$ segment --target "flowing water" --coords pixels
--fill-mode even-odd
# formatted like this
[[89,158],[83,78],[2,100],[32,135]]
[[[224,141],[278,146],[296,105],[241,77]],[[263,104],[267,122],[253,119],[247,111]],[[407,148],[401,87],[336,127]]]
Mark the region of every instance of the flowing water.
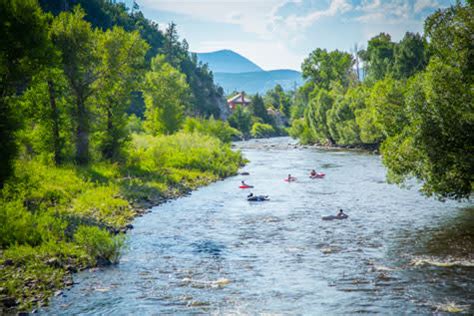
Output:
[[[421,196],[416,187],[402,189],[386,183],[385,170],[378,156],[366,153],[293,147],[293,141],[287,138],[246,141],[236,145],[251,162],[243,169],[251,175],[232,177],[200,189],[190,195],[154,208],[151,213],[135,220],[133,229],[128,235],[128,249],[118,265],[85,271],[75,275],[76,284],[62,296],[57,297],[40,313],[65,314],[298,314],[429,314],[440,312],[450,304],[467,314],[474,313],[474,210],[471,205],[452,202],[444,203]],[[250,191],[237,188],[242,179],[255,186],[253,194],[270,194],[269,202],[247,202],[245,197]],[[321,216],[335,214],[340,207],[350,216],[347,220],[322,221]],[[325,179],[310,180],[307,175],[311,168],[327,173]],[[290,184],[282,181],[290,173],[299,180]]]

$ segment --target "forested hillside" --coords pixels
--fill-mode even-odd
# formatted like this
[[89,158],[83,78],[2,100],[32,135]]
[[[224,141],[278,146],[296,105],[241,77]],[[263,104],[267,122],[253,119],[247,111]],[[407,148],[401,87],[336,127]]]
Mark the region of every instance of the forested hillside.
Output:
[[[165,54],[167,62],[185,74],[187,82],[191,89],[190,110],[193,114],[218,117],[224,101],[222,91],[215,86],[212,75],[207,66],[199,63],[195,55],[190,53],[186,40],[180,40],[177,31],[177,26],[173,24],[168,25],[167,29],[163,34],[158,28],[158,24],[145,18],[138,7],[127,9],[125,4],[104,0],[63,0],[59,1],[41,0],[39,2],[44,11],[57,15],[61,12],[73,10],[76,5],[80,5],[85,13],[84,19],[91,23],[92,27],[97,27],[104,31],[118,25],[128,32],[138,31],[143,39],[148,43],[149,48],[146,54],[146,62],[148,66],[152,58],[158,54]],[[139,98],[134,102],[132,110],[139,115],[143,114],[143,103]]]
[[[308,81],[299,91],[292,107],[292,123],[291,134],[306,144],[323,144],[349,146],[379,147],[391,181],[400,184],[413,177],[421,180],[423,193],[441,198],[461,199],[470,197],[474,184],[474,79],[474,50],[472,38],[474,31],[474,6],[471,0],[437,11],[425,20],[424,35],[407,32],[401,42],[393,42],[389,34],[382,33],[369,40],[365,50],[358,51],[353,55],[338,50],[330,52],[318,48],[309,55],[302,64],[303,75]],[[354,65],[362,65],[366,76],[362,83],[354,69]]]

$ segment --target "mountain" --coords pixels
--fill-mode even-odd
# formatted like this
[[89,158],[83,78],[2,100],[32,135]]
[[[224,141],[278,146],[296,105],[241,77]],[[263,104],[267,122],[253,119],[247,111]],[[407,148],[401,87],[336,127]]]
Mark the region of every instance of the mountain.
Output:
[[226,93],[234,91],[244,91],[251,94],[258,93],[264,93],[268,90],[274,88],[275,84],[279,84],[286,90],[292,90],[302,84],[303,80],[300,72],[292,70],[278,70],[266,71],[248,59],[241,55],[230,50],[222,50],[213,52],[196,54],[199,61],[208,64],[210,70],[212,70],[214,75],[214,81],[223,88]]
[[220,50],[215,52],[203,53],[197,53],[198,60],[204,63],[207,63],[210,69],[215,73],[234,73],[251,72],[262,71],[264,70],[248,59],[230,50]]
[[300,72],[292,70],[274,70],[270,71],[262,71],[238,73],[214,73],[214,79],[216,83],[223,87],[226,93],[229,93],[233,91],[244,91],[251,94],[258,93],[262,94],[275,87],[276,84],[280,84],[284,90],[292,90],[296,87],[300,86],[303,82]]

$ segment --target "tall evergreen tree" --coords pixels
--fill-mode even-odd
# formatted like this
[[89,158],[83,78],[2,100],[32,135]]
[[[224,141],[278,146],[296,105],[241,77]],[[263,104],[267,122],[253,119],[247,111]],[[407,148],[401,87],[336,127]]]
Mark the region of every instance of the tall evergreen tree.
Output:
[[272,123],[271,118],[268,114],[267,110],[265,107],[263,98],[258,94],[257,94],[252,97],[251,102],[250,109],[253,115],[261,119],[263,123],[270,124]]

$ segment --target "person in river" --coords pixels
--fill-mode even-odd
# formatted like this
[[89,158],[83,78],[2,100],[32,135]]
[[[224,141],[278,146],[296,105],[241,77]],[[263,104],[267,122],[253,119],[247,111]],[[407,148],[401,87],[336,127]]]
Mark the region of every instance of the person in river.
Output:
[[245,183],[246,182],[242,180],[241,183],[242,186],[249,186]]
[[310,173],[310,177],[314,177],[317,176],[317,172],[313,169]]
[[297,180],[296,179],[296,178],[291,176],[291,174],[288,174],[288,176],[286,180],[287,181],[289,182]]
[[253,193],[251,193],[247,195],[247,198],[250,198],[254,196]]
[[342,209],[340,209],[338,214],[335,216],[340,217],[346,217],[347,215],[347,213],[346,215]]

